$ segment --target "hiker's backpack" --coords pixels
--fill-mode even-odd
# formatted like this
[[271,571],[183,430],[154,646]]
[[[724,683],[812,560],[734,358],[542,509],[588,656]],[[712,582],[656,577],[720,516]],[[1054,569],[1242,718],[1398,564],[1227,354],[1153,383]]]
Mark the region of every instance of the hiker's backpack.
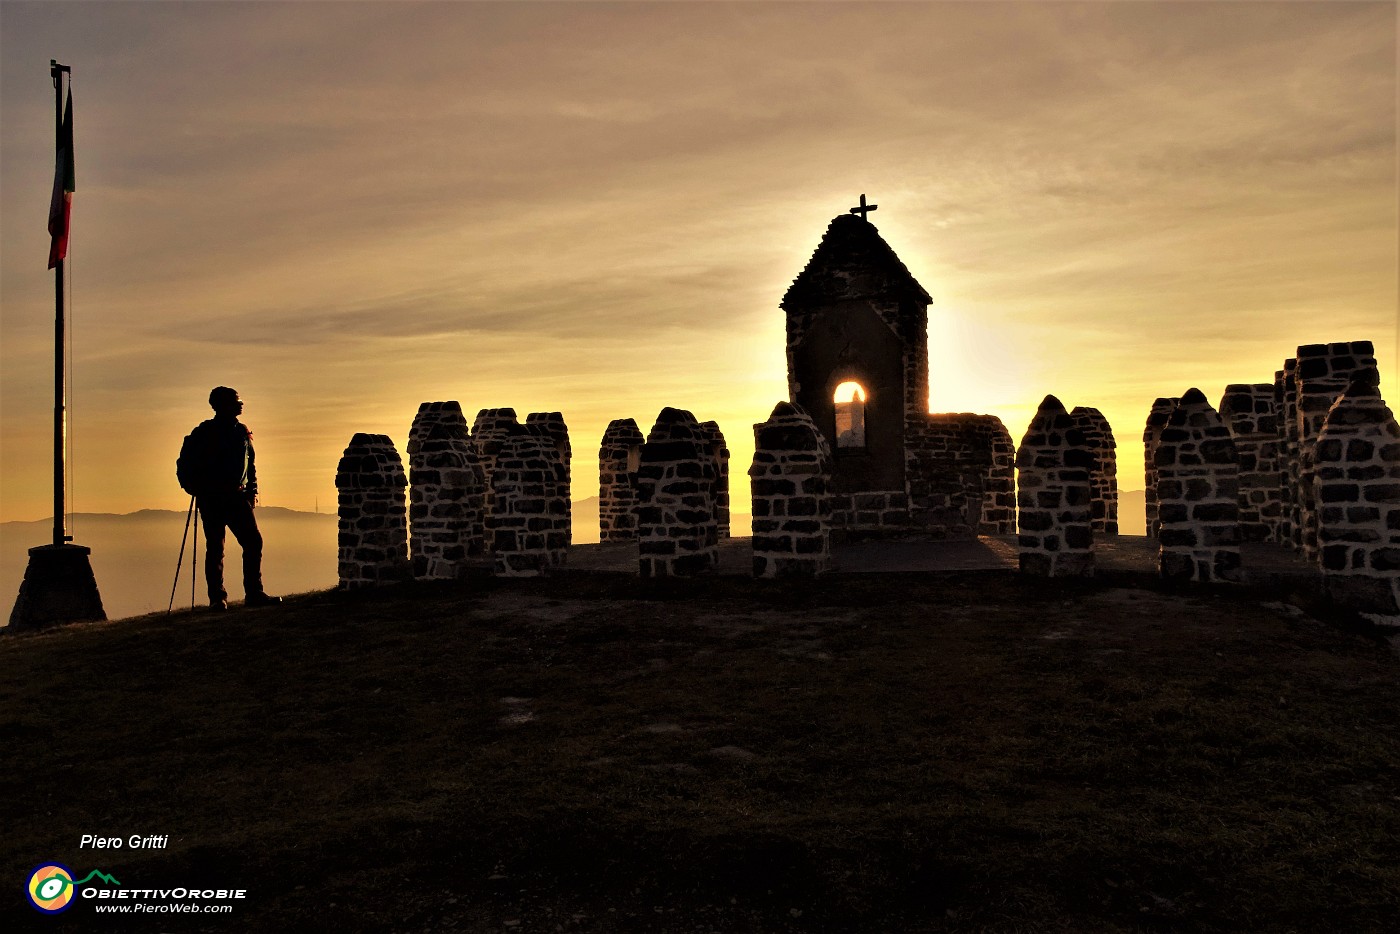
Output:
[[177,479],[181,488],[187,493],[196,495],[205,478],[206,468],[203,445],[196,437],[197,429],[184,438],[176,467]]

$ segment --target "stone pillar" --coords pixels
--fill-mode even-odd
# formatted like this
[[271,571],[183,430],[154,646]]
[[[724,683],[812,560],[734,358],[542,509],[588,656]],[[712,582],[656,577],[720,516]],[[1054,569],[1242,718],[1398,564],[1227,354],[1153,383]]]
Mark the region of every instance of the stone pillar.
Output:
[[1099,409],[1087,407],[1076,407],[1070,414],[1093,452],[1094,460],[1090,473],[1092,526],[1096,533],[1118,535],[1118,493],[1116,459],[1116,442],[1110,425]]
[[687,576],[711,570],[717,565],[716,530],[713,498],[716,480],[715,461],[692,413],[668,407],[662,410],[641,449],[637,481],[639,548],[639,573],[644,577]]
[[1243,542],[1277,542],[1284,509],[1283,494],[1280,481],[1279,432],[1274,383],[1232,384],[1227,386],[1218,412],[1231,433],[1239,460],[1239,497],[1241,536]]
[[480,409],[474,421],[471,433],[479,464],[483,472],[486,491],[486,515],[491,515],[492,476],[498,454],[506,439],[520,428],[515,409],[507,408]]
[[370,586],[406,580],[410,575],[405,492],[407,479],[398,453],[388,435],[355,433],[337,468],[339,532],[339,582],[342,589]]
[[568,509],[562,493],[564,479],[562,461],[553,445],[539,433],[517,425],[495,448],[495,464],[491,475],[492,509],[487,522],[495,575],[517,577],[538,576],[561,564],[568,547],[557,520]]
[[824,573],[829,565],[831,510],[828,494],[831,478],[831,450],[805,410],[794,404],[780,401],[766,422],[755,425],[755,455],[750,469],[753,503],[753,575],[766,578],[815,576]]
[[1353,380],[1359,378],[1379,381],[1373,347],[1370,340],[1299,346],[1297,353],[1298,488],[1300,540],[1302,555],[1309,561],[1318,562],[1318,505],[1315,498],[1314,450],[1322,427],[1332,406]]
[[[29,560],[5,633],[12,634],[80,621],[103,621],[106,616],[90,561],[91,548],[73,544],[54,545],[49,544],[28,549]],[[203,556],[197,555],[192,558],[198,566]]]
[[1021,443],[1015,462],[1018,470],[1018,518],[1020,571],[1046,577],[1093,576],[1094,566],[1090,472],[1095,458],[1081,430],[1056,396],[1048,395],[1042,402]]
[[1238,457],[1228,428],[1198,389],[1193,388],[1183,395],[1161,435],[1154,455],[1158,476],[1157,495],[1160,513],[1159,572],[1167,579],[1209,582],[1240,580],[1241,557],[1240,552]]
[[[411,426],[406,450],[409,458],[410,506],[410,540],[415,576],[423,576],[419,559],[420,536],[417,522],[436,510],[439,497],[447,504],[430,523],[440,519],[452,522],[454,530],[461,523],[461,542],[467,549],[467,558],[478,558],[484,554],[485,480],[463,412],[458,401],[422,402]],[[434,458],[440,465],[430,467],[418,457],[423,443],[430,435],[441,432],[441,440],[435,444]],[[433,526],[424,528],[423,538],[445,535],[445,530]],[[440,469],[450,472],[450,482],[444,484]],[[465,466],[458,466],[458,454],[465,457]],[[459,443],[448,444],[446,439],[453,439]],[[454,514],[449,521],[447,513]]]
[[1157,487],[1158,480],[1155,462],[1155,453],[1162,429],[1165,427],[1173,411],[1180,400],[1175,397],[1159,397],[1154,401],[1150,410],[1143,436],[1144,444],[1145,502],[1146,536],[1153,539],[1158,538],[1160,527]]
[[1318,544],[1325,585],[1331,598],[1358,611],[1392,615],[1400,613],[1400,428],[1369,373],[1352,382],[1328,414],[1314,449],[1314,480],[1318,519]]
[[569,507],[562,516],[556,516],[554,521],[556,536],[562,536],[564,551],[558,553],[567,555],[567,548],[572,544],[571,487],[571,445],[567,426],[561,412],[529,413],[526,418],[526,428],[543,433],[553,447],[562,465],[562,484],[560,488],[563,500]]
[[634,420],[629,418],[610,421],[601,441],[599,455],[600,488],[599,503],[600,541],[605,543],[615,541],[633,541],[637,539],[637,525],[635,487],[641,448],[645,440]]
[[715,503],[716,536],[721,540],[730,538],[730,511],[729,468],[730,452],[717,422],[712,420],[701,423],[700,428],[710,454],[714,460],[717,475],[714,499]]
[[1281,369],[1275,372],[1274,389],[1274,409],[1277,419],[1277,458],[1278,466],[1277,487],[1280,500],[1280,509],[1274,541],[1291,549],[1295,547],[1293,539],[1293,512],[1296,501],[1296,493],[1290,475],[1290,464],[1296,461],[1296,438],[1290,442],[1290,421],[1288,402],[1290,394],[1296,391],[1291,370]]
[[410,538],[413,573],[417,579],[459,579],[466,576],[469,558],[482,555],[483,549],[485,491],[483,477],[463,422],[435,425],[425,439],[410,442]]

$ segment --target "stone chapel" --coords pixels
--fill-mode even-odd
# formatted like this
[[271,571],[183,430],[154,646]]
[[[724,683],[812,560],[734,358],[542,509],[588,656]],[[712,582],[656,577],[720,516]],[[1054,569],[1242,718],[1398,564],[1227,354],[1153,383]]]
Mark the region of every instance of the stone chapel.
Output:
[[832,451],[832,529],[840,537],[872,537],[904,534],[953,538],[1015,532],[1014,443],[996,416],[929,412],[927,309],[932,299],[866,217],[863,208],[834,218],[811,258],[779,303],[786,314],[786,353],[790,401],[808,413]]

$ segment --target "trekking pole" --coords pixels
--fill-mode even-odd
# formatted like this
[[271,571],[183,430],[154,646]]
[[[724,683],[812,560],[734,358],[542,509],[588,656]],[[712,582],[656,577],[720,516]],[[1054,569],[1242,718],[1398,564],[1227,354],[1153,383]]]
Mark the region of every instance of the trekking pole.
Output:
[[195,609],[195,596],[197,577],[199,530],[198,511],[197,504],[194,509],[195,518],[194,529],[194,541],[192,549],[191,578],[191,610]]
[[173,612],[173,602],[182,566],[185,549],[195,505],[195,499],[192,494],[188,513],[179,555],[168,608],[168,615]]

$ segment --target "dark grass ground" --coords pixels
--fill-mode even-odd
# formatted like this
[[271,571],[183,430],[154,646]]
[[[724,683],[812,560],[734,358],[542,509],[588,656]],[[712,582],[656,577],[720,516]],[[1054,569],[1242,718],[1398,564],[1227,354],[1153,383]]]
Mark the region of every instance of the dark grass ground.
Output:
[[[36,863],[55,858],[82,874],[99,867],[132,888],[202,883],[246,888],[249,896],[225,919],[160,916],[130,921],[130,930],[507,931],[1394,931],[1400,906],[1400,659],[1364,632],[1337,629],[1276,600],[1287,595],[1202,590],[1173,594],[1088,583],[1046,584],[1003,573],[854,576],[784,587],[736,578],[656,585],[609,574],[309,596],[271,610],[156,617],[0,640],[0,892],[0,929],[126,929],[81,905],[60,918],[42,918],[23,901],[22,882]],[[79,851],[80,834],[169,834],[166,850]]]

